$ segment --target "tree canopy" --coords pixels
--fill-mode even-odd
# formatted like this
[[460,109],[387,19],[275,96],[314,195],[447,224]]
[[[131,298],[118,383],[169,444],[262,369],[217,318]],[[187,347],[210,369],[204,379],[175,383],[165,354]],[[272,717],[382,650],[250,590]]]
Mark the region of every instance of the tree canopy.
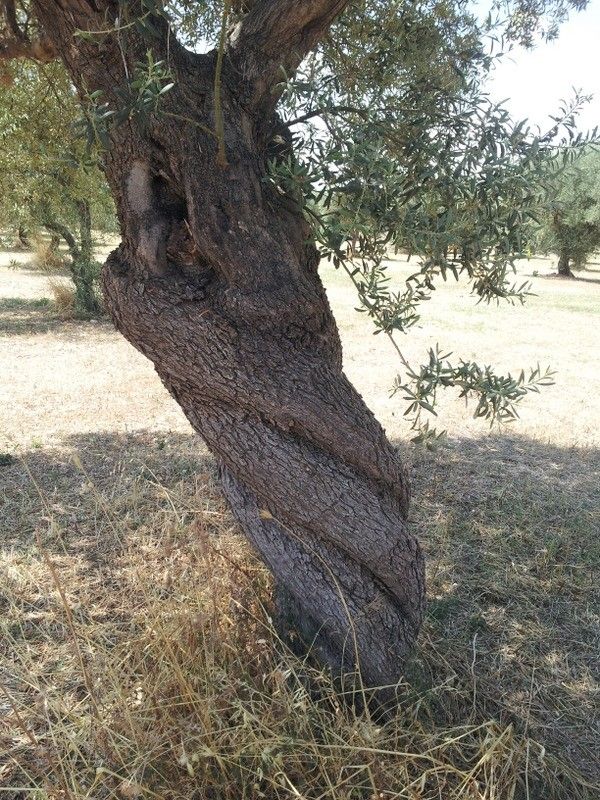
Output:
[[[496,62],[515,43],[531,46],[539,37],[554,38],[571,8],[584,8],[583,2],[513,2],[493,7],[486,19],[478,18],[469,4],[447,0],[422,0],[403,4],[358,0],[333,22],[330,33],[291,76],[280,66],[276,90],[282,127],[273,134],[268,174],[275,191],[302,208],[324,257],[345,270],[355,285],[363,309],[372,317],[376,330],[390,335],[404,333],[421,319],[420,305],[448,275],[467,278],[479,300],[523,302],[529,287],[514,280],[514,261],[523,254],[532,221],[539,212],[542,172],[549,162],[566,159],[583,140],[575,132],[574,117],[583,100],[577,96],[562,109],[550,131],[534,132],[487,98],[486,79]],[[20,66],[11,93],[20,91],[25,123],[12,144],[30,149],[30,159],[4,149],[12,165],[5,201],[15,212],[37,216],[54,203],[67,218],[76,207],[62,190],[68,181],[70,195],[94,197],[100,216],[107,216],[106,192],[96,172],[76,166],[86,162],[81,145],[73,140],[73,124],[79,113],[65,74],[55,64],[44,67]],[[495,375],[493,368],[439,360],[440,349],[431,350],[423,367],[407,364],[396,341],[401,369],[395,388],[403,390],[413,425],[426,440],[436,435],[422,424],[422,414],[433,413],[438,389],[457,386],[463,395],[477,398],[475,414],[493,420],[513,420],[518,400],[550,380],[550,374],[533,368],[528,375]],[[185,0],[164,5],[153,0],[119,1],[119,25],[79,34],[100,46],[103,39],[134,28],[152,44],[156,19],[165,15],[189,48],[202,50],[218,44],[222,30],[234,30],[256,3]],[[163,98],[175,84],[169,63],[151,57],[151,47],[121,90],[119,108],[111,108],[101,91],[88,94],[86,114],[88,149],[106,145],[109,127],[134,117],[141,125],[148,114],[166,113]],[[419,259],[419,267],[403,287],[391,289],[386,260],[391,249],[402,249]],[[45,84],[50,70],[54,96],[45,102],[23,82]],[[38,109],[38,123],[29,124],[28,100]],[[26,3],[16,8],[17,18],[29,20]],[[5,6],[5,25],[10,38],[10,2]],[[26,176],[13,168],[19,161],[25,165]],[[40,46],[44,61],[51,46]],[[53,166],[40,163],[41,151]],[[38,127],[45,113],[50,124]]]
[[77,127],[81,114],[73,88],[63,67],[59,63],[40,64],[28,60],[11,65],[0,88],[0,225],[5,229],[18,228],[34,234],[48,230],[56,240],[64,239],[70,255],[70,267],[75,286],[78,310],[84,313],[97,313],[99,308],[95,285],[99,266],[94,262],[92,248],[92,224],[98,229],[115,230],[114,205],[104,177],[98,167],[86,157],[86,147]]
[[5,73],[4,86],[0,87],[0,217],[3,225],[23,224],[34,229],[44,225],[45,221],[58,221],[70,227],[76,227],[78,221],[76,202],[83,199],[91,204],[93,216],[100,228],[114,228],[114,208],[103,176],[98,168],[85,162],[84,154],[85,146],[75,127],[82,113],[62,64],[54,63],[44,65],[23,61],[11,65],[11,73]]
[[578,270],[584,267],[589,257],[600,248],[600,152],[594,147],[588,147],[571,166],[552,178],[549,192],[545,200],[540,221],[540,227],[535,241],[541,252],[559,254],[559,274],[570,275],[572,269]]

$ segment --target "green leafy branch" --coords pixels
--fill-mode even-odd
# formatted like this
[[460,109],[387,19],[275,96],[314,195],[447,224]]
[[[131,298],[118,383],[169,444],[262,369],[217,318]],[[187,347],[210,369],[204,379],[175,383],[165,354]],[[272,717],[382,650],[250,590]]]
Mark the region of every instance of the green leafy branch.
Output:
[[106,150],[109,146],[110,127],[135,119],[142,127],[148,124],[152,115],[158,113],[193,125],[215,138],[217,134],[208,127],[189,117],[159,107],[162,100],[176,85],[171,71],[164,60],[155,60],[150,49],[146,52],[146,62],[136,62],[132,78],[127,84],[115,90],[119,101],[118,108],[112,108],[110,104],[103,100],[105,94],[103,90],[97,90],[87,94],[84,115],[77,123],[78,132],[85,138],[89,150],[96,148]]
[[429,360],[417,370],[407,369],[407,379],[398,375],[393,387],[393,393],[403,392],[403,398],[408,404],[405,414],[411,421],[413,429],[418,430],[422,428],[421,418],[424,411],[437,417],[436,409],[437,394],[440,389],[459,388],[459,397],[466,400],[473,398],[477,400],[473,416],[494,422],[507,423],[518,418],[517,404],[529,393],[539,393],[541,387],[553,385],[555,373],[549,368],[542,370],[539,365],[527,374],[523,371],[516,377],[510,374],[497,375],[490,365],[482,367],[474,362],[461,360],[456,366],[449,361],[451,353],[442,354],[437,344],[435,349],[429,349]]

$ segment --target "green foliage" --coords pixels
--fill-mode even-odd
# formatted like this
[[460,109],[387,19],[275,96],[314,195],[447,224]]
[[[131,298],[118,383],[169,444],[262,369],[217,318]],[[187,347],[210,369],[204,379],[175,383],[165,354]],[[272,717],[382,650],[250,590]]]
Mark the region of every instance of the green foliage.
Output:
[[[347,272],[357,291],[361,309],[371,317],[376,330],[391,338],[404,371],[396,385],[404,390],[413,427],[420,428],[422,410],[434,414],[438,388],[457,387],[463,397],[475,396],[475,416],[505,422],[516,417],[515,405],[529,392],[551,382],[551,373],[532,370],[529,378],[496,375],[493,370],[461,359],[454,367],[432,350],[427,364],[416,369],[407,362],[394,336],[421,322],[421,305],[448,277],[467,280],[478,302],[523,302],[529,292],[529,284],[515,281],[515,263],[529,245],[548,168],[558,173],[586,140],[575,132],[575,115],[585,98],[577,97],[562,109],[547,134],[534,134],[524,122],[515,124],[505,109],[488,101],[484,79],[506,45],[516,41],[530,45],[538,35],[551,39],[570,8],[582,7],[582,0],[519,1],[503,4],[503,16],[479,22],[466,5],[454,0],[420,0],[406,5],[383,0],[355,0],[333,26],[331,34],[292,77],[282,75],[280,113],[292,136],[291,146],[275,134],[277,155],[268,161],[265,179],[277,197],[283,195],[301,209],[311,225],[322,256]],[[146,63],[137,65],[116,109],[106,106],[99,95],[91,96],[86,128],[89,143],[107,144],[109,126],[133,119],[143,126],[151,115],[172,115],[163,100],[174,84],[165,63],[154,60],[149,48]],[[196,50],[218,42],[223,22],[223,3],[215,1],[168,3],[164,10],[151,1],[121,2],[118,36],[134,25],[151,47],[154,21],[168,12],[181,39]],[[401,287],[393,287],[387,272],[387,256],[401,249],[418,258],[418,268]],[[234,25],[253,5],[242,1],[229,4],[229,25]],[[428,441],[439,434],[428,429],[423,434]],[[109,30],[84,35],[107,35]]]
[[403,398],[409,404],[404,414],[412,420],[412,427],[420,430],[417,440],[429,439],[436,434],[427,427],[424,431],[421,422],[421,415],[424,410],[434,415],[438,389],[451,387],[458,388],[460,398],[476,397],[475,417],[492,421],[509,422],[519,417],[516,406],[529,392],[539,393],[540,387],[552,385],[554,373],[548,368],[543,372],[539,366],[530,370],[528,376],[522,370],[516,379],[510,373],[505,376],[497,376],[489,366],[482,367],[474,362],[460,360],[456,367],[448,361],[451,353],[443,355],[437,346],[429,350],[429,360],[416,371],[407,368],[407,382],[402,384],[398,377],[394,385],[394,392],[404,392]]
[[557,39],[560,25],[565,22],[571,10],[583,10],[588,4],[588,0],[556,0],[550,3],[546,3],[541,0],[510,0],[510,2],[501,2],[497,0],[494,5],[506,14],[505,23],[507,37],[520,43],[525,46],[530,47],[534,44],[536,38],[540,36],[547,40]]
[[[361,310],[372,318],[376,331],[390,336],[404,372],[396,384],[404,390],[413,427],[422,428],[421,411],[434,414],[438,388],[456,387],[462,397],[475,397],[474,416],[504,423],[516,417],[515,406],[527,393],[552,382],[550,371],[531,370],[530,378],[496,375],[490,366],[482,367],[463,360],[453,366],[436,358],[417,369],[407,362],[394,336],[421,322],[421,306],[447,278],[467,280],[478,303],[523,302],[529,293],[529,284],[515,280],[515,262],[528,247],[548,176],[561,174],[588,139],[575,130],[575,117],[585,98],[577,96],[562,108],[547,133],[533,132],[524,122],[515,123],[504,108],[490,102],[485,93],[485,77],[494,60],[486,49],[485,32],[459,5],[420,2],[407,7],[381,3],[357,4],[339,22],[329,43],[307,61],[298,77],[282,81],[282,109],[294,135],[295,153],[269,161],[269,178],[275,189],[300,205],[313,228],[322,256],[346,272],[356,287]],[[418,259],[418,269],[400,286],[394,286],[388,274],[389,251],[406,251]],[[428,429],[424,438],[438,436]]]
[[0,226],[7,228],[23,228],[32,233],[48,231],[65,240],[69,251],[71,272],[82,311],[98,313],[97,287],[98,265],[93,261],[90,236],[92,219],[97,229],[115,230],[114,206],[101,172],[84,159],[85,146],[73,127],[80,114],[78,100],[62,66],[57,64],[43,66],[26,62],[11,64],[11,80],[0,89]]
[[95,151],[109,148],[109,131],[112,124],[120,125],[128,121],[134,121],[143,127],[147,124],[150,115],[157,111],[161,98],[174,87],[173,76],[163,60],[155,61],[150,48],[146,55],[146,62],[136,63],[131,81],[116,90],[119,98],[118,108],[112,108],[103,100],[104,94],[100,89],[87,95],[83,118],[77,119],[76,126],[85,137],[87,161],[92,164]]
[[[425,366],[416,369],[407,362],[395,338],[421,321],[421,306],[448,277],[467,281],[477,302],[524,302],[530,287],[515,280],[515,262],[528,248],[549,171],[558,176],[586,140],[575,132],[575,117],[584,97],[563,108],[546,134],[533,133],[525,123],[514,124],[506,110],[488,100],[484,80],[495,62],[515,41],[531,46],[537,37],[553,38],[570,9],[583,8],[586,0],[515,0],[494,4],[494,13],[482,22],[459,0],[418,0],[404,5],[387,0],[353,0],[331,29],[331,33],[294,76],[281,75],[280,113],[293,138],[289,147],[280,136],[276,157],[268,160],[264,178],[275,194],[297,204],[311,224],[322,256],[346,272],[356,288],[362,310],[372,318],[376,331],[391,337],[405,374],[396,381],[410,403],[409,415],[418,428],[422,409],[434,414],[437,388],[451,387],[476,398],[475,415],[504,422],[515,417],[515,406],[527,393],[550,382],[550,374],[532,370],[529,379],[496,375],[492,369],[461,360],[453,366],[432,349]],[[182,42],[193,49],[205,49],[221,40],[225,22],[234,27],[254,3],[237,0],[224,6],[222,0],[119,0],[118,25],[79,33],[85,39],[101,42],[105,36],[116,36],[122,46],[131,31],[148,45],[146,61],[136,64],[126,83],[116,91],[120,102],[110,107],[99,92],[90,93],[80,132],[85,132],[87,161],[81,154],[72,163],[88,163],[84,175],[91,176],[94,148],[107,146],[111,126],[132,122],[145,126],[151,117],[174,116],[168,96],[175,82],[167,63],[153,56],[153,41],[168,17]],[[393,287],[387,271],[387,255],[401,249],[418,258],[417,270],[400,286]],[[204,129],[220,140],[219,157],[225,164],[222,133]],[[218,101],[219,68],[215,76],[215,105]],[[187,123],[201,126],[195,120],[179,117]],[[577,241],[585,239],[578,228]],[[72,100],[70,86],[64,92]]]
[[550,180],[541,218],[541,223],[537,236],[537,243],[541,251],[557,253],[568,269],[580,269],[584,267],[589,256],[600,247],[600,153],[594,147],[587,148],[582,155],[565,170]]
[[83,146],[73,129],[73,123],[79,118],[79,106],[72,87],[62,66],[58,64],[42,66],[27,62],[14,63],[10,66],[13,72],[11,85],[0,89],[0,218],[3,224],[13,226],[21,222],[25,227],[40,228],[46,217],[55,218],[72,227],[78,223],[76,201],[83,200],[92,203],[92,213],[99,228],[110,231],[115,229],[114,208],[103,177],[99,171],[85,168],[82,164]]

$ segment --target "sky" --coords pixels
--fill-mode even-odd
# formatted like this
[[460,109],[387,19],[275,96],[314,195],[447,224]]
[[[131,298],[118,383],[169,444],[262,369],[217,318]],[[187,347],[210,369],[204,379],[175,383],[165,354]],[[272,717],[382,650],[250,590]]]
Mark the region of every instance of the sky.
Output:
[[545,129],[549,126],[548,114],[558,111],[559,102],[572,96],[573,86],[586,94],[593,94],[594,98],[579,117],[578,128],[582,130],[600,126],[600,0],[591,0],[587,9],[581,12],[572,12],[568,21],[561,26],[558,39],[548,43],[541,42],[532,50],[516,49],[501,62],[488,86],[489,91],[494,101],[506,100],[505,105],[516,119],[527,119]]

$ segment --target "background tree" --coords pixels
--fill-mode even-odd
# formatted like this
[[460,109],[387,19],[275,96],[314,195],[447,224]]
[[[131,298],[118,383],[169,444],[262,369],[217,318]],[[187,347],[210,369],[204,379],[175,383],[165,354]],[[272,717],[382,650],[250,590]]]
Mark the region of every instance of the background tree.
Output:
[[558,274],[565,277],[573,277],[572,271],[584,268],[588,259],[600,246],[600,153],[595,149],[588,149],[570,167],[551,180],[551,189],[546,199],[541,217],[541,227],[538,233],[537,244],[540,251],[546,253],[551,252],[558,254]]
[[100,265],[94,260],[92,226],[106,230],[115,229],[114,206],[104,178],[98,167],[85,158],[85,145],[75,128],[81,114],[72,86],[62,66],[57,63],[42,65],[28,60],[11,64],[5,71],[3,84],[0,88],[0,225],[17,230],[23,238],[26,231],[29,239],[41,231],[49,231],[55,248],[61,240],[67,245],[69,271],[75,287],[77,309],[81,312],[94,314],[100,311],[98,285]]
[[[221,463],[224,489],[239,523],[274,573],[280,619],[286,630],[291,626],[334,669],[360,665],[367,684],[394,684],[419,629],[424,609],[423,562],[419,546],[406,525],[410,487],[396,451],[342,371],[340,339],[317,270],[320,254],[349,270],[363,303],[381,331],[403,330],[416,317],[415,307],[448,271],[466,276],[482,299],[523,296],[508,278],[540,151],[552,147],[553,137],[532,137],[481,97],[480,73],[487,61],[477,25],[460,4],[371,2],[267,0],[219,5],[208,2],[172,4],[184,35],[178,41],[162,4],[153,0],[32,0],[33,19],[19,22],[14,2],[6,0],[4,55],[59,56],[85,105],[89,135],[104,146],[103,165],[118,211],[123,243],[108,259],[103,276],[106,303],[118,329],[155,364],[158,374]],[[452,221],[457,199],[481,209],[476,226],[487,233],[482,244],[462,248],[459,264],[448,262],[445,247],[435,246],[405,290],[395,294],[386,289],[383,257],[397,227],[387,223],[402,210],[420,211],[418,194],[434,185],[442,198],[434,212],[440,232]],[[428,374],[417,373],[416,412],[439,384],[456,385],[479,396],[480,414],[495,417],[544,377],[500,378],[467,362],[448,367],[436,358]],[[360,263],[353,267],[342,244],[358,231]],[[218,40],[218,47],[203,55],[183,47],[199,38]],[[537,24],[547,7],[536,2],[528,11]],[[521,208],[508,210],[507,194],[524,200]]]

